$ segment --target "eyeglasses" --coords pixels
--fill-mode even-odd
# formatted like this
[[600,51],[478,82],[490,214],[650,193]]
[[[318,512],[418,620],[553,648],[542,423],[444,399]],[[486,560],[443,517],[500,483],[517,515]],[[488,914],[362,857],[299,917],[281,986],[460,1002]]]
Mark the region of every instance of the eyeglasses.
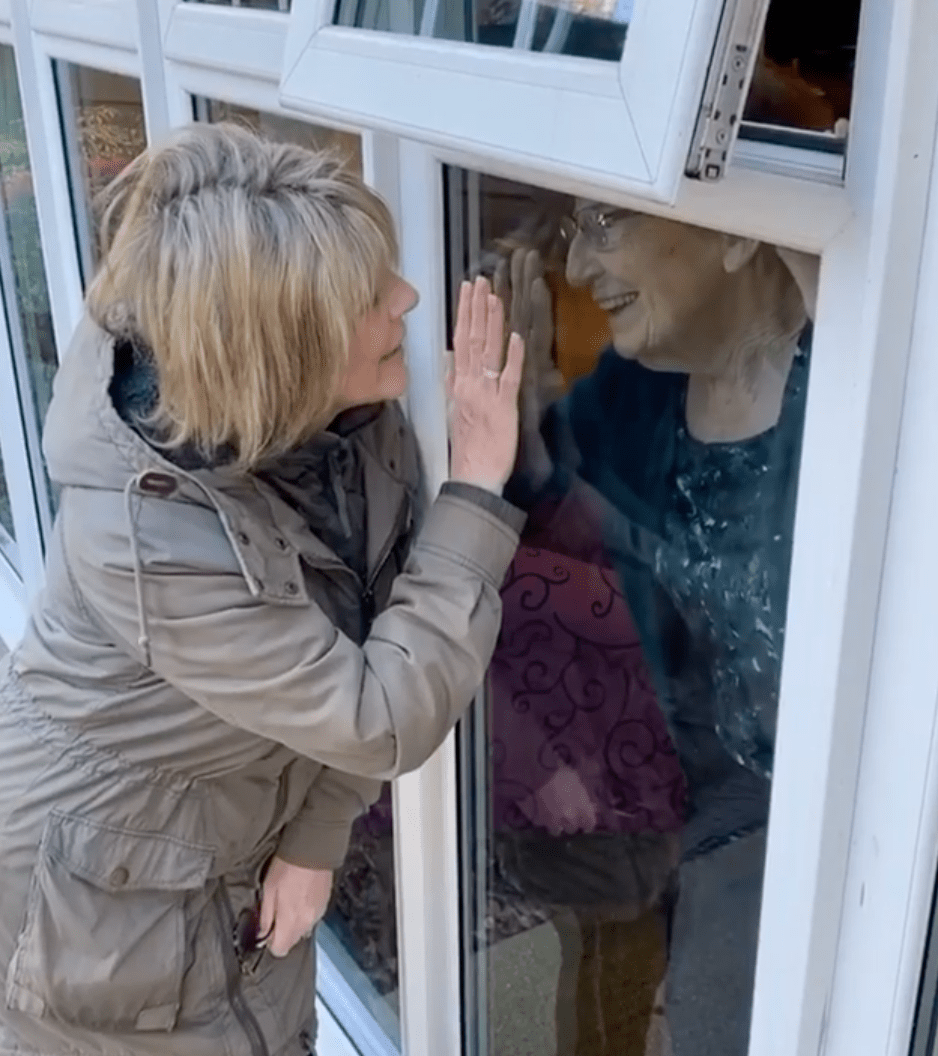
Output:
[[623,221],[642,216],[631,210],[613,208],[589,207],[578,211],[575,215],[563,218],[560,225],[561,236],[569,245],[577,234],[582,234],[588,243],[596,249],[603,250],[614,248],[623,242],[629,229]]
[[233,929],[233,941],[236,954],[242,974],[251,975],[257,970],[266,948],[266,944],[272,929],[263,934],[260,933],[260,903],[259,898],[254,905],[240,911]]

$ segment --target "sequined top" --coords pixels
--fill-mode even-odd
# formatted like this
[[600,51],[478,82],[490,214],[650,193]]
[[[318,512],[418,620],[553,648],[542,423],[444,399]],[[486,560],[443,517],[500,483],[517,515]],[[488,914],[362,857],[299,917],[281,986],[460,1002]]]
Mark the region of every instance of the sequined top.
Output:
[[653,372],[607,349],[592,374],[580,381],[547,414],[543,431],[557,468],[546,492],[562,497],[580,488],[597,519],[602,545],[619,572],[678,750],[689,772],[714,766],[705,731],[715,731],[729,756],[763,778],[771,775],[798,474],[807,385],[809,334],[804,334],[790,372],[778,424],[758,436],[736,443],[701,443],[688,434],[685,422],[686,375]]

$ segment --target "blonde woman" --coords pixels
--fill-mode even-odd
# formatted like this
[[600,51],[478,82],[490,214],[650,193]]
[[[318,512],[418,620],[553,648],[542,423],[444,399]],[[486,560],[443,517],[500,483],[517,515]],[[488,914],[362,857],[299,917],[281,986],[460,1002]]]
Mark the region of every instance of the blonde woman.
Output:
[[396,403],[408,381],[400,342],[417,293],[399,276],[393,223],[382,201],[329,158],[223,126],[193,126],[139,157],[108,190],[103,222],[103,264],[88,293],[87,310],[57,379],[45,439],[50,474],[63,488],[46,581],[22,643],[0,669],[0,964],[5,982],[0,1051],[26,1055],[296,1056],[314,1051],[313,929],[323,911],[355,817],[378,796],[380,782],[418,766],[436,749],[471,700],[489,661],[500,623],[499,585],[513,553],[522,516],[499,496],[515,457],[522,341],[513,335],[503,367],[501,304],[482,280],[461,292],[456,332],[450,481],[417,523],[418,459],[412,435]]

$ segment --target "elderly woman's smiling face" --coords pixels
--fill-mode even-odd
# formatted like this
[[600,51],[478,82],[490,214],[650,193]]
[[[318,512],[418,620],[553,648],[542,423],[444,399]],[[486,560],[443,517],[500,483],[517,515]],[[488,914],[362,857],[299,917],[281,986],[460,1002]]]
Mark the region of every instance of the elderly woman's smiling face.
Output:
[[707,345],[720,344],[713,328],[719,325],[719,306],[731,280],[726,264],[728,247],[735,239],[679,222],[579,200],[568,233],[571,238],[565,273],[571,285],[588,287],[598,305],[608,313],[613,343],[619,354],[653,369],[707,373],[719,370],[723,363],[701,361],[700,336],[708,334]]

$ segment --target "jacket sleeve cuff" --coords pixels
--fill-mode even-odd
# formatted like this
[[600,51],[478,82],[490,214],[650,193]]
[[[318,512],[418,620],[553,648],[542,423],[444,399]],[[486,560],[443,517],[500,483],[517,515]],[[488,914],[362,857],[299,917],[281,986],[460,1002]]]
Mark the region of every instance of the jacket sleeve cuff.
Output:
[[473,502],[500,519],[519,535],[525,524],[526,514],[507,500],[491,491],[460,481],[448,481],[443,484],[440,495],[452,495]]
[[518,532],[485,506],[456,494],[441,492],[428,513],[414,549],[430,551],[467,568],[499,590],[519,542]]
[[282,832],[276,853],[278,857],[291,864],[312,869],[338,869],[344,861],[348,850],[352,826],[350,822],[327,823],[301,815],[289,823]]

